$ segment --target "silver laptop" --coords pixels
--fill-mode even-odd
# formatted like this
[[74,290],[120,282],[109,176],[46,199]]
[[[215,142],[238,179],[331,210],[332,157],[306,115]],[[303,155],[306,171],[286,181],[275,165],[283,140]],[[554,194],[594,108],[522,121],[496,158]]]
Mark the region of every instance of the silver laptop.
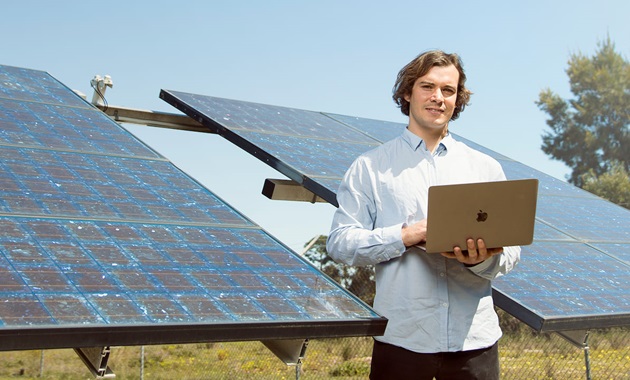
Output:
[[488,248],[531,244],[533,240],[538,184],[538,179],[523,179],[492,182],[433,186],[429,188],[426,243],[423,248],[429,253],[452,252],[454,245],[466,250],[466,239],[471,238],[483,238]]

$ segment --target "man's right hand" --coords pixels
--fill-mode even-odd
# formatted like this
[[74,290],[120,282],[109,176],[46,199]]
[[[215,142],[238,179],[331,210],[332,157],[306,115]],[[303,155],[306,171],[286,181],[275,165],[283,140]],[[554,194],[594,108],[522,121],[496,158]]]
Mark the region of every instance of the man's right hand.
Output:
[[403,227],[401,233],[403,243],[406,247],[410,247],[426,241],[427,227],[427,221],[428,220],[424,219],[416,223],[409,225]]

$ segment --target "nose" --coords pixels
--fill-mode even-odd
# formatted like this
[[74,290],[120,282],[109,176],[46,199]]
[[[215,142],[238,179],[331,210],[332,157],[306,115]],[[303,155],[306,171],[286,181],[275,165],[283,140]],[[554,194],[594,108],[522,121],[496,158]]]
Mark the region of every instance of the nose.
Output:
[[432,95],[431,96],[431,100],[437,102],[441,102],[445,99],[444,98],[443,94],[440,88],[436,88]]

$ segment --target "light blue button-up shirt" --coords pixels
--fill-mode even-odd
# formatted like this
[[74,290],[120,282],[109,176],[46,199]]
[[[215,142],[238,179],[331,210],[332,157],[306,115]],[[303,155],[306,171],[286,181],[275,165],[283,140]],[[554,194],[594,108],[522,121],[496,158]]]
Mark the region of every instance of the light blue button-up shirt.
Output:
[[473,267],[467,267],[453,259],[448,259],[438,254],[429,254],[415,247],[405,248],[400,232],[404,224],[411,224],[426,218],[428,201],[428,187],[437,185],[506,180],[500,163],[487,155],[475,150],[447,135],[432,154],[421,139],[406,129],[402,135],[360,156],[349,168],[337,193],[339,207],[335,213],[327,244],[327,251],[335,261],[355,266],[376,265],[376,293],[374,309],[389,320],[384,336],[376,337],[377,340],[399,346],[415,352],[428,353],[477,349],[491,346],[502,336],[491,295],[491,279],[508,272],[517,264],[520,257],[520,247],[505,247],[504,252]]

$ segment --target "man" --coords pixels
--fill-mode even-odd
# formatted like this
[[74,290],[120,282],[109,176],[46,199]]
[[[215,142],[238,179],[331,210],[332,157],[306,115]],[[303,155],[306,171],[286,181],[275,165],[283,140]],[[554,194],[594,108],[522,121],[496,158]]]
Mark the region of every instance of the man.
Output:
[[327,244],[327,252],[334,260],[350,265],[374,265],[376,272],[376,293],[373,308],[389,320],[385,335],[375,338],[370,379],[499,379],[499,367],[497,342],[501,334],[491,295],[491,280],[510,271],[520,259],[520,247],[486,247],[482,238],[468,239],[466,247],[455,247],[452,253],[428,254],[416,246],[426,240],[428,187],[435,185],[506,180],[502,168],[496,160],[457,141],[448,132],[449,121],[456,119],[468,103],[471,93],[465,86],[466,77],[459,56],[438,51],[430,51],[420,55],[401,70],[396,81],[393,98],[410,121],[402,135],[358,157],[348,170],[337,193],[339,207],[335,214]]

